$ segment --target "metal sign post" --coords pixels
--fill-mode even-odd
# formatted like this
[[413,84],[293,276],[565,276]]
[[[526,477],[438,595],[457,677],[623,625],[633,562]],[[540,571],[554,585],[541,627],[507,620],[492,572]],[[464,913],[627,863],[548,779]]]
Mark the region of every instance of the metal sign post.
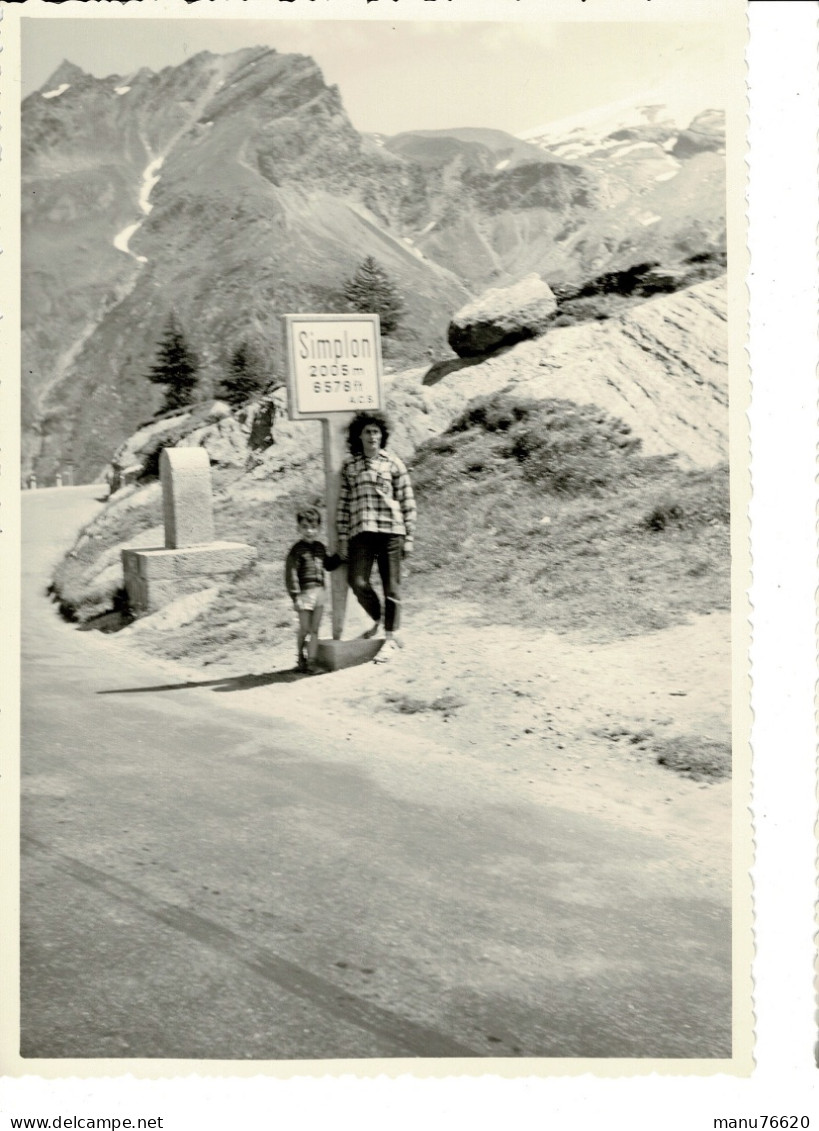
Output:
[[[291,420],[313,419],[322,421],[327,535],[328,550],[332,553],[337,551],[336,513],[340,484],[340,471],[346,452],[347,429],[354,414],[359,411],[381,409],[383,400],[379,317],[374,314],[337,315],[333,314],[293,314],[283,316],[288,365],[287,382],[289,416]],[[331,574],[333,640],[342,638],[347,600],[347,569],[344,565]]]

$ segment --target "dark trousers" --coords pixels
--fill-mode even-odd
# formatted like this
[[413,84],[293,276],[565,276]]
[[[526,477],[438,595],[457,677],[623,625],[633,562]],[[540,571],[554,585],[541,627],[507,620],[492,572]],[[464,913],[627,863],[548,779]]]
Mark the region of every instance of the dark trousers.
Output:
[[370,581],[373,565],[377,563],[384,593],[384,614],[385,630],[389,632],[400,627],[400,594],[401,564],[404,539],[402,535],[365,532],[354,536],[350,541],[348,557],[348,582],[361,606],[375,622],[381,619],[381,602]]

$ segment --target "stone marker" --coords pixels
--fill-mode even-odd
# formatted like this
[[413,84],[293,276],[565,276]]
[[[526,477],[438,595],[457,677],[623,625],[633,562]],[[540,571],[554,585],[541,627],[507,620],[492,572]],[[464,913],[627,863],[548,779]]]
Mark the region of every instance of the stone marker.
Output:
[[164,448],[159,461],[162,489],[166,550],[202,545],[214,541],[215,533],[213,514],[210,460],[206,448],[198,447]]
[[131,611],[136,614],[152,612],[177,598],[212,586],[215,577],[233,574],[256,558],[255,548],[243,543],[215,540],[209,455],[202,447],[165,448],[160,455],[160,473],[163,497],[165,540],[165,548],[145,549],[125,549],[121,552],[125,586]]

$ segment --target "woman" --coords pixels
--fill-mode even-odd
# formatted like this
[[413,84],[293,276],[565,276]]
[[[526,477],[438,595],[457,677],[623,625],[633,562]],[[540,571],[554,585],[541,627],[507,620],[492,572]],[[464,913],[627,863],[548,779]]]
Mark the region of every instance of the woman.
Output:
[[350,424],[348,434],[349,455],[342,467],[336,525],[339,557],[348,562],[348,582],[360,604],[374,622],[364,636],[375,637],[381,624],[382,604],[371,583],[372,565],[377,564],[383,589],[385,643],[376,658],[377,662],[388,661],[401,644],[395,633],[400,626],[401,560],[412,553],[416,506],[408,472],[401,459],[385,450],[391,429],[384,413],[373,411],[358,413]]

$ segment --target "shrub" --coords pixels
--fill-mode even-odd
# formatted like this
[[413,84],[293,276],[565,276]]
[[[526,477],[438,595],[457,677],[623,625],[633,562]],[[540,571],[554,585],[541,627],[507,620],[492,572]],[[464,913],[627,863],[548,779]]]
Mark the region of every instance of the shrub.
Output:
[[527,420],[540,411],[543,403],[532,398],[518,399],[509,394],[501,392],[476,398],[470,402],[464,412],[452,422],[444,436],[468,431],[472,429],[481,429],[489,433],[506,432],[514,425]]
[[580,285],[556,282],[550,283],[558,302],[558,308],[550,322],[551,327],[563,327],[591,321],[603,321],[623,313],[629,308],[654,296],[678,291],[703,281],[715,278],[725,272],[727,259],[724,251],[704,251],[688,255],[681,263],[673,262],[665,265],[652,261],[635,264],[625,269],[605,272]]
[[656,261],[649,261],[630,266],[624,270],[603,273],[585,284],[578,293],[578,297],[585,297],[612,292],[623,295],[631,295],[640,289],[646,278],[651,272],[659,266]]
[[654,533],[670,530],[690,530],[707,525],[727,527],[730,521],[730,507],[729,474],[727,465],[721,465],[713,469],[692,471],[688,476],[686,499],[673,495],[663,495],[643,517],[639,525],[644,529]]
[[522,466],[524,476],[551,493],[574,495],[591,492],[598,493],[623,477],[625,460],[639,451],[642,442],[633,435],[628,425],[591,405],[575,406],[568,402],[548,401],[539,416],[514,429],[510,435],[510,451]]
[[653,745],[657,762],[684,777],[697,781],[721,781],[730,778],[732,766],[732,751],[729,743],[696,736],[679,736],[657,741]]
[[593,405],[579,405],[560,399],[540,401],[503,392],[474,399],[443,436],[423,446],[417,459],[421,483],[446,481],[457,475],[475,475],[487,471],[498,472],[504,463],[545,492],[558,495],[575,495],[601,492],[611,487],[629,471],[638,471],[634,458],[642,445],[628,425]]
[[646,516],[643,520],[643,525],[648,529],[654,531],[661,531],[672,525],[682,526],[685,515],[683,509],[679,504],[671,502],[662,502],[655,506]]

